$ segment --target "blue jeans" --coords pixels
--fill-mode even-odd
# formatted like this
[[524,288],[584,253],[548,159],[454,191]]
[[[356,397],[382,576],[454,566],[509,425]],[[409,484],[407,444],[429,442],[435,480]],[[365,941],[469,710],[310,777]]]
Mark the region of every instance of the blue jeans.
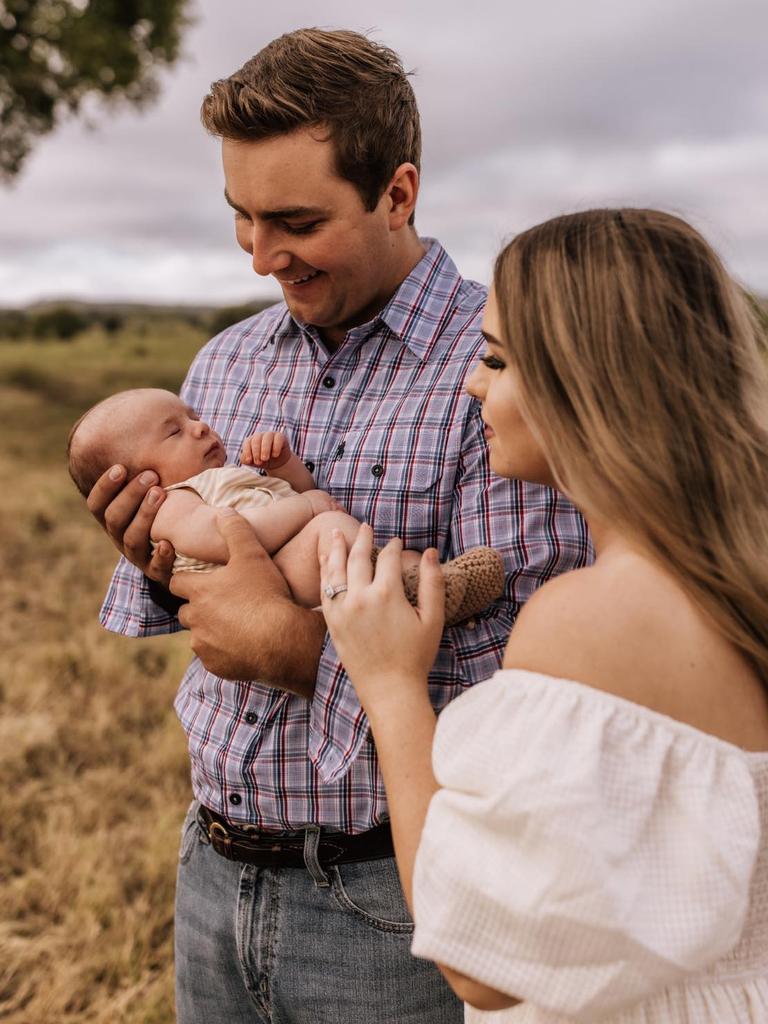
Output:
[[313,853],[317,834],[309,830],[305,842],[305,868],[268,869],[226,860],[214,851],[194,818],[197,806],[193,802],[183,827],[176,897],[176,991],[178,1024],[463,1024],[463,1007],[433,964],[410,956],[410,944],[413,925],[404,902],[394,858],[346,864],[324,870]]

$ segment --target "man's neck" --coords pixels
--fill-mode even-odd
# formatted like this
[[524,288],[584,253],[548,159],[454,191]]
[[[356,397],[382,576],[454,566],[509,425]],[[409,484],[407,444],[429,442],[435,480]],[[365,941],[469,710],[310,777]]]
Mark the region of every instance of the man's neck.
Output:
[[361,311],[354,321],[335,327],[316,328],[329,352],[335,352],[346,338],[348,331],[370,321],[382,311],[400,286],[422,259],[426,251],[414,229],[409,229],[403,240],[402,251],[398,255],[385,281],[382,282],[382,289],[376,301]]

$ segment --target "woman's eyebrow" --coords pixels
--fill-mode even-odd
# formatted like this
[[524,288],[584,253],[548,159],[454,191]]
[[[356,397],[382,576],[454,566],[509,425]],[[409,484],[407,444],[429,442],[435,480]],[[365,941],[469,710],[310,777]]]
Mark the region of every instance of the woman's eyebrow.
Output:
[[481,328],[481,335],[486,341],[490,345],[494,345],[502,347],[501,341],[491,334],[485,330]]

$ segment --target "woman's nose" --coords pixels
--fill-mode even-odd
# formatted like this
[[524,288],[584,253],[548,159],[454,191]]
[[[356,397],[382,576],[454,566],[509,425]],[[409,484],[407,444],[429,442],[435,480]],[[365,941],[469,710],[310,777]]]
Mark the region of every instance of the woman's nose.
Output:
[[484,368],[482,364],[478,362],[466,380],[465,385],[465,390],[469,395],[482,401],[484,398],[486,387]]

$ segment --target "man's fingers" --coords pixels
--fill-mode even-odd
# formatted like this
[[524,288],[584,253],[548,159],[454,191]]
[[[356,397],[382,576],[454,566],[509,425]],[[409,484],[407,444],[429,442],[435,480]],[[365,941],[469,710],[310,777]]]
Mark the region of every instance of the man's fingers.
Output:
[[[188,603],[184,603],[178,610],[177,614],[178,620],[182,627],[188,630],[192,628],[192,617],[193,613],[191,607]],[[175,581],[180,576],[184,576],[193,575],[190,573],[178,573],[174,578]]]
[[419,615],[425,625],[437,628],[442,632],[445,615],[445,580],[436,549],[432,548],[426,551],[422,557],[419,570],[418,605]]
[[95,483],[86,500],[87,508],[103,526],[105,510],[124,486],[127,476],[125,467],[116,464],[103,474]]
[[[103,525],[112,539],[120,544],[124,532],[131,522],[150,489],[158,483],[158,475],[152,471],[145,471],[126,483],[124,475],[116,481],[110,480],[109,476],[112,468],[97,481],[88,498],[88,508]],[[123,483],[118,487],[121,478]]]
[[[175,573],[171,578],[168,588],[171,593],[187,602],[192,602],[197,592],[197,588],[200,581],[199,577],[208,575],[189,571],[184,571]],[[179,619],[186,628],[190,628],[188,604],[184,604],[179,611]],[[185,619],[180,615],[184,611]]]
[[261,557],[268,558],[266,551],[256,536],[250,524],[233,509],[222,509],[217,516],[216,525],[227,546],[230,561],[236,558],[249,557]]
[[161,584],[168,590],[171,577],[171,572],[175,556],[175,550],[167,539],[159,542],[153,553],[144,574]]
[[150,558],[150,533],[153,522],[159,508],[166,496],[165,491],[159,487],[151,487],[121,535],[117,534],[110,534],[115,539],[122,540],[122,548],[126,557],[130,561],[144,570]]

